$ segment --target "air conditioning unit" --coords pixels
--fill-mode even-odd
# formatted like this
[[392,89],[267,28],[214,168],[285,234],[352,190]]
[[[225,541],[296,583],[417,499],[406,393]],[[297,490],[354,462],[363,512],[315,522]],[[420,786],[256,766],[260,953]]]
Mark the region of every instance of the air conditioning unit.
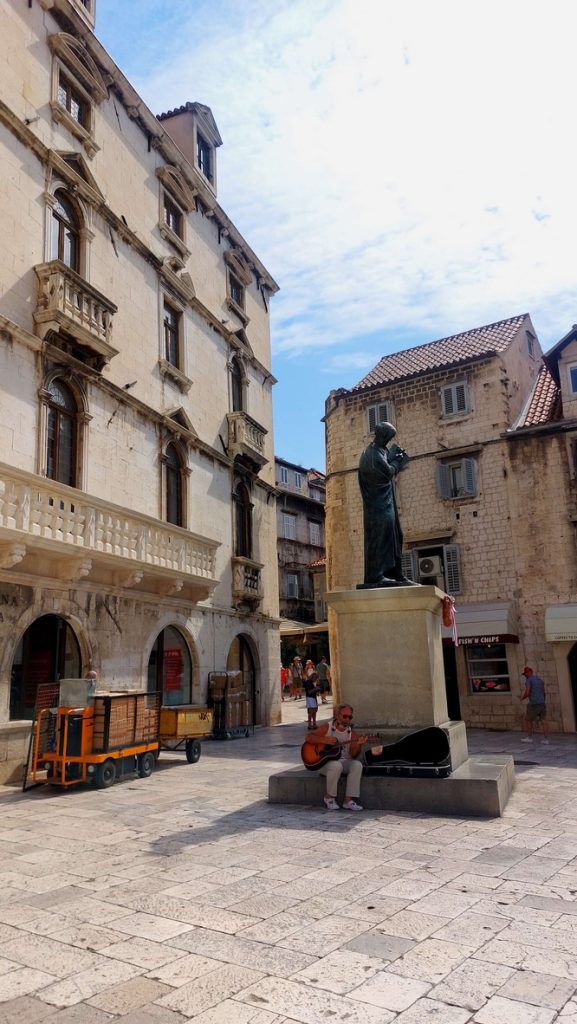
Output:
[[418,568],[420,577],[430,577],[442,575],[442,570],[441,559],[437,556],[419,557]]

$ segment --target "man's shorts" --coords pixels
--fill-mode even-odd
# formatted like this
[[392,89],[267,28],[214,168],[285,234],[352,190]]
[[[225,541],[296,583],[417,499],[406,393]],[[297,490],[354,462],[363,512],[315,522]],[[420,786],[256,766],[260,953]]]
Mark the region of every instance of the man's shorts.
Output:
[[546,704],[529,704],[527,708],[527,719],[532,722],[542,720],[546,718]]

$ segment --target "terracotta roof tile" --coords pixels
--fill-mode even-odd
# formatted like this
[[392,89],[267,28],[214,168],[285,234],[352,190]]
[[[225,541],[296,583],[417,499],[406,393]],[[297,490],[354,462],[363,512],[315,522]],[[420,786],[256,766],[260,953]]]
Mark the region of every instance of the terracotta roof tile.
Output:
[[326,566],[326,557],[314,560],[307,564],[306,568],[315,568],[322,567]]
[[517,424],[517,428],[534,426],[562,419],[562,412],[559,388],[552,376],[547,366],[543,364],[536,381],[527,410],[521,421]]
[[350,390],[353,392],[380,385],[388,384],[423,373],[445,368],[475,359],[497,354],[506,350],[518,331],[529,318],[527,313],[509,319],[484,326],[383,357],[377,365],[357,384]]

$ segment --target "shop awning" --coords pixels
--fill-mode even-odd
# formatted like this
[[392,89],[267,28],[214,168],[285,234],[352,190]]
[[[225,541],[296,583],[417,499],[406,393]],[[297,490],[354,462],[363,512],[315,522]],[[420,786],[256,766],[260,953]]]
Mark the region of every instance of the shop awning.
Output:
[[577,640],[577,604],[568,604],[550,607],[545,610],[545,637],[547,641],[570,641]]
[[298,636],[302,636],[305,634],[314,634],[328,632],[328,622],[310,624],[288,619],[281,619],[280,630],[281,637]]
[[[460,604],[456,602],[456,614],[459,643],[465,646],[475,644],[519,643],[516,624],[515,608],[512,602],[487,602],[475,604]],[[443,639],[452,639],[452,633],[451,628],[442,626],[442,633]]]

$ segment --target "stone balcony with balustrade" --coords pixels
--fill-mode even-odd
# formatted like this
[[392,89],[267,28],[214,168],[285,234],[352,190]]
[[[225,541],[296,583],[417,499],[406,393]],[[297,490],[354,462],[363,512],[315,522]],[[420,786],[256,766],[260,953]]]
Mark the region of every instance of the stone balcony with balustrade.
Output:
[[62,334],[73,339],[81,349],[87,350],[99,370],[119,351],[112,344],[112,324],[117,308],[109,299],[94,288],[77,273],[57,259],[34,267],[39,283],[37,306],[34,315],[37,334],[44,339],[49,334],[58,335]]
[[260,468],[267,464],[268,460],[265,453],[265,438],[268,431],[243,411],[236,411],[227,414],[228,428],[228,453],[233,459],[240,456],[248,459],[254,463]]
[[5,577],[27,585],[36,585],[48,579],[70,584],[83,580],[94,588],[102,587],[109,591],[129,591],[133,594],[170,596],[175,595],[186,601],[195,602],[208,598],[217,584],[215,560],[218,543],[175,526],[112,504],[48,479],[24,472],[0,463],[0,565]]
[[259,606],[263,598],[262,581],[262,574],[263,564],[241,556],[233,556],[232,561],[232,590],[233,602],[238,606],[245,606],[253,610]]

